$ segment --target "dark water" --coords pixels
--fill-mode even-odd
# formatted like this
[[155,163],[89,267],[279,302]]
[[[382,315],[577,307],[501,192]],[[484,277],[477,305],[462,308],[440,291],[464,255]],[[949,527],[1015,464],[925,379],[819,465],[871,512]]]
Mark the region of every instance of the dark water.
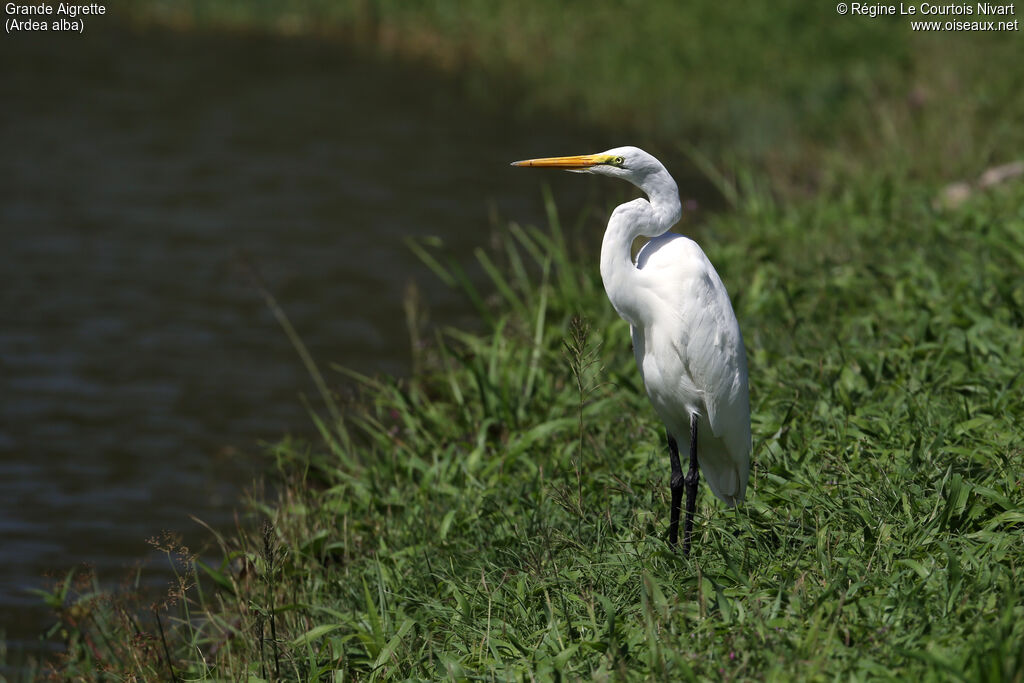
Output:
[[299,396],[316,394],[293,349],[236,263],[240,252],[259,268],[316,358],[370,372],[407,373],[409,345],[400,301],[409,279],[417,280],[436,322],[466,324],[471,314],[460,296],[441,287],[402,242],[408,236],[441,235],[457,258],[469,264],[473,248],[488,244],[492,214],[543,225],[540,182],[552,183],[565,214],[572,217],[608,187],[585,179],[509,169],[507,161],[528,156],[595,151],[630,141],[605,138],[566,124],[505,116],[498,105],[482,110],[466,101],[461,83],[409,66],[399,67],[354,58],[341,46],[255,37],[136,33],[107,29],[84,36],[0,36],[0,275],[0,624],[12,647],[38,649],[38,634],[50,621],[37,598],[24,592],[82,562],[96,567],[101,577],[116,580],[149,550],[144,539],[173,529],[197,546],[208,536],[187,517],[191,513],[222,529],[229,526],[241,492],[260,468],[258,441],[310,430]]

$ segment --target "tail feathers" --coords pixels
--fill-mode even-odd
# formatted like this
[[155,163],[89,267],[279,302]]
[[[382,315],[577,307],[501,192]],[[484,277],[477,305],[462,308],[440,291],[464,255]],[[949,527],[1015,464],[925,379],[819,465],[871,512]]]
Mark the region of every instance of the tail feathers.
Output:
[[737,462],[729,452],[723,440],[708,436],[698,447],[698,461],[703,475],[714,495],[732,508],[744,500],[750,464]]

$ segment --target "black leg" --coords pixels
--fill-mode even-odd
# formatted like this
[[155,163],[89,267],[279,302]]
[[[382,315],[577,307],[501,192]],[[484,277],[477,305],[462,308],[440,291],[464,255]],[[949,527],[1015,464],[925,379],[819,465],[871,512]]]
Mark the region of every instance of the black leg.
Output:
[[[699,472],[697,454],[697,447],[698,419],[696,414],[691,414],[690,425],[690,457],[689,470],[685,478],[687,496],[683,548],[684,555],[688,555],[690,551],[693,521],[699,478]],[[675,513],[678,520],[678,508]]]
[[684,478],[680,463],[677,443],[674,437],[666,429],[666,434],[668,443],[672,470],[670,484],[672,499],[670,513],[669,540],[670,546],[674,548],[677,544],[681,502],[684,485]]

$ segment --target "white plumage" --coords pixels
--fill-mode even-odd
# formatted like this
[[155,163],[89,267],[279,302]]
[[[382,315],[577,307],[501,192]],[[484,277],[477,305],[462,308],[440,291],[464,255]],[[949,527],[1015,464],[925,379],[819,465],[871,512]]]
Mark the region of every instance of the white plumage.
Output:
[[650,401],[669,432],[678,437],[681,457],[690,455],[687,441],[690,413],[698,414],[698,462],[712,492],[731,507],[744,498],[748,477],[751,440],[746,359],[741,334],[724,285],[700,247],[688,238],[673,234],[655,238],[642,248],[637,261],[638,274],[647,281],[647,290],[654,314],[631,321],[634,352]]
[[[691,441],[697,442],[696,459],[690,458],[691,473],[688,477],[687,526],[683,549],[688,551],[698,464],[714,494],[731,507],[744,499],[749,473],[751,439],[746,358],[741,333],[726,290],[718,274],[699,246],[687,237],[667,232],[682,216],[677,185],[659,160],[635,147],[619,147],[600,154],[527,160],[514,165],[559,168],[623,178],[643,190],[648,195],[616,207],[606,228],[601,251],[601,274],[607,294],[618,314],[631,325],[636,362],[652,404],[668,431],[673,470],[673,501],[670,541],[675,544],[683,480],[675,448],[689,458]],[[630,256],[633,242],[640,236],[652,238],[640,252],[635,264]]]

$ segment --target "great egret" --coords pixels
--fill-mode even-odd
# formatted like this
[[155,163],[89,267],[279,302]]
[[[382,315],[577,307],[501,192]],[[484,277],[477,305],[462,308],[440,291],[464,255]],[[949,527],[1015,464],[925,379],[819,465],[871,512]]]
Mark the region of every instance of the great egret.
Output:
[[[650,154],[629,145],[590,155],[543,158],[513,162],[512,166],[562,169],[625,179],[648,195],[616,207],[608,223],[601,248],[600,272],[608,298],[619,315],[630,324],[635,357],[650,401],[665,425],[672,470],[669,541],[673,548],[677,544],[681,497],[685,483],[687,493],[683,551],[689,553],[699,476],[698,463],[713,493],[731,507],[744,499],[748,479],[751,442],[747,366],[742,336],[726,290],[712,264],[694,241],[667,231],[682,217],[677,185],[664,166]],[[690,436],[683,453],[689,456],[689,470],[684,479],[680,463],[677,437]],[[631,252],[633,241],[640,236],[651,238],[633,263]]]

